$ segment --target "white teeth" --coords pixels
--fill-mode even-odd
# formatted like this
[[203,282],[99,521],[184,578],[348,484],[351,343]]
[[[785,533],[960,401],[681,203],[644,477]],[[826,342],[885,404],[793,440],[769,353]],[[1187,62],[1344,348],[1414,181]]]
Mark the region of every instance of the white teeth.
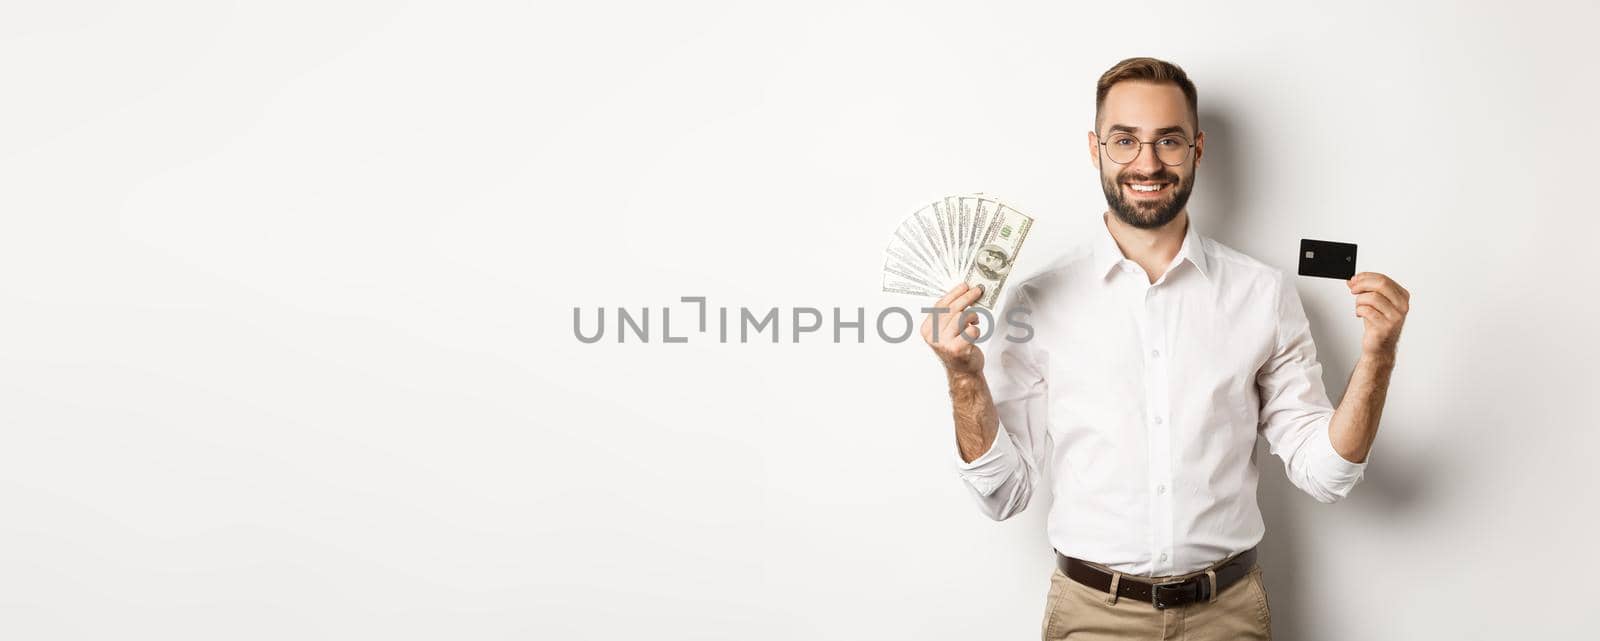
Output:
[[1166,184],[1150,185],[1146,185],[1130,184],[1130,186],[1133,190],[1143,192],[1152,192],[1157,191],[1163,188]]

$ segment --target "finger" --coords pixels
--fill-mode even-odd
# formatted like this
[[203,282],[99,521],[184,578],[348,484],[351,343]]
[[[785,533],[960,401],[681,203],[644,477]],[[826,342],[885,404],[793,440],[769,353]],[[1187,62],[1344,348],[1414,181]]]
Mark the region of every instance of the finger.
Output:
[[936,344],[943,341],[952,335],[952,328],[958,325],[957,320],[949,312],[948,308],[941,308],[936,312],[929,313],[926,318],[926,322],[930,325],[929,341]]
[[949,307],[952,301],[962,294],[966,292],[969,286],[965,283],[960,283],[948,291],[935,302],[934,307]]
[[1404,314],[1408,309],[1407,298],[1401,294],[1399,285],[1385,275],[1371,272],[1364,272],[1352,278],[1350,288],[1352,293],[1359,294],[1366,292],[1376,292],[1389,300],[1393,308]]
[[1363,291],[1372,286],[1373,281],[1382,275],[1374,272],[1360,272],[1351,277],[1346,283],[1352,291],[1359,289]]
[[1384,281],[1374,290],[1390,302],[1391,306],[1403,316],[1408,310],[1408,302],[1400,293],[1398,284],[1393,281],[1385,278]]
[[1394,322],[1373,306],[1364,304],[1357,307],[1355,315],[1364,319],[1369,324],[1369,328],[1374,327],[1384,330],[1398,332],[1400,325]]
[[[932,307],[935,311],[927,313],[925,323],[928,329],[923,338],[932,342],[940,338],[948,338],[950,334],[945,328],[956,323],[946,321],[950,314],[959,312],[959,308],[954,307],[953,303],[960,297],[969,293],[970,286],[965,283],[959,283],[934,303]],[[938,320],[934,321],[937,315]]]
[[981,298],[985,291],[985,289],[981,284],[970,288],[963,294],[959,296],[952,303],[952,312],[958,314]]
[[952,338],[958,333],[964,330],[967,325],[977,322],[978,313],[968,314],[964,320],[961,316],[967,311],[971,304],[981,297],[983,290],[982,286],[975,286],[967,293],[956,300],[952,305],[951,314],[956,320],[952,322],[947,330],[941,332],[944,338]]
[[971,332],[979,332],[980,323],[978,314],[974,313],[965,315],[965,321],[960,323],[961,329],[956,333],[967,335],[975,338],[976,334]]
[[1375,272],[1360,272],[1351,277],[1346,284],[1353,293],[1360,293],[1365,291],[1369,291],[1380,284],[1386,277],[1382,274]]
[[1389,279],[1379,291],[1387,297],[1399,313],[1403,316],[1409,312],[1409,295],[1398,284]]
[[1396,321],[1402,316],[1391,300],[1377,292],[1366,292],[1356,296],[1356,301],[1357,305],[1366,305],[1374,307],[1386,317]]
[[963,311],[954,313],[948,326],[941,331],[942,338],[946,340],[953,338],[958,334],[966,330],[966,328],[974,323],[978,314],[975,313],[963,315]]
[[981,335],[981,331],[978,325],[975,322],[968,325],[962,334],[969,343],[975,343]]
[[1398,321],[1402,316],[1391,301],[1382,295],[1376,292],[1366,292],[1356,296],[1357,307],[1366,306],[1370,306],[1382,313],[1384,317],[1391,321]]

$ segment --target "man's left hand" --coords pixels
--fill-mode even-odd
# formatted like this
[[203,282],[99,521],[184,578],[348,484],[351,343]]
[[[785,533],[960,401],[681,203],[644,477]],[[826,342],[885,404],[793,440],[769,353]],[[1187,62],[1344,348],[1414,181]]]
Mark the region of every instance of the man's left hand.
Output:
[[1396,353],[1397,344],[1409,307],[1409,291],[1384,274],[1373,272],[1360,272],[1346,282],[1355,298],[1355,315],[1363,319],[1365,327],[1362,342],[1362,355],[1393,360]]

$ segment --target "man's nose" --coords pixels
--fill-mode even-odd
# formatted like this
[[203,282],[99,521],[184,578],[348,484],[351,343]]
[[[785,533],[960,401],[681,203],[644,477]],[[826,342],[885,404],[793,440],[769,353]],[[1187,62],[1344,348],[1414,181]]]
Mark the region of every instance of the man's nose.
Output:
[[1141,173],[1147,176],[1151,176],[1163,170],[1164,166],[1158,159],[1154,144],[1142,144],[1139,152],[1133,163],[1132,168]]

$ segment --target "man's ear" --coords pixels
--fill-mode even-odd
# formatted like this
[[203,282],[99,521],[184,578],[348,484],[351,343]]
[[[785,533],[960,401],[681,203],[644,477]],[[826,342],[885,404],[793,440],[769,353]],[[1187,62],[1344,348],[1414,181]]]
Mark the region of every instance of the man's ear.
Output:
[[1092,131],[1086,133],[1087,147],[1092,166],[1098,170],[1100,166],[1099,160],[1100,156],[1097,135]]
[[1198,131],[1194,142],[1195,146],[1194,153],[1195,155],[1195,165],[1197,167],[1203,154],[1205,135],[1203,131]]

